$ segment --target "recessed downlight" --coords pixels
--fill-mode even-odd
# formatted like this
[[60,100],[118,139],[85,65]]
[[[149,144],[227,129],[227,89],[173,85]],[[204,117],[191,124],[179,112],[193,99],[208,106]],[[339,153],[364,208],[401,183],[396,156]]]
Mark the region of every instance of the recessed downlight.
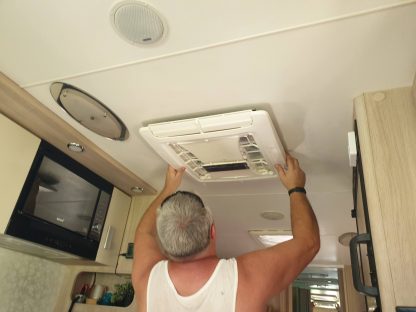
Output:
[[137,193],[138,194],[143,193],[144,189],[144,188],[137,186],[135,186],[131,188],[131,190],[133,193]]
[[73,142],[71,142],[67,144],[67,147],[70,151],[79,153],[84,152],[85,149],[84,148],[81,144]]
[[274,211],[265,211],[260,214],[262,218],[269,220],[282,220],[284,217],[285,216],[281,213]]

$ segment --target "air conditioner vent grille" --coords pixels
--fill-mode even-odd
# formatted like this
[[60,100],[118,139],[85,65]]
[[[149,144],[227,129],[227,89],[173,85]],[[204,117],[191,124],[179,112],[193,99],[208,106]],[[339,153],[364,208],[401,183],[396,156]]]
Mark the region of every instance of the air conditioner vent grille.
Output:
[[141,128],[140,133],[162,158],[175,167],[185,166],[189,170],[185,171],[196,179],[203,182],[228,181],[234,179],[243,180],[263,178],[276,176],[277,173],[273,165],[277,163],[284,164],[284,151],[276,132],[266,111],[242,111],[239,112],[154,124]]

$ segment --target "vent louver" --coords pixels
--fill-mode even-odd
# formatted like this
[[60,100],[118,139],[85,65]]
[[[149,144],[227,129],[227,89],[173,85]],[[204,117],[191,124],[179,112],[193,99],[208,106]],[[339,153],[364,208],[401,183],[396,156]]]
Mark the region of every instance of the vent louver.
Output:
[[274,163],[284,163],[284,151],[267,111],[242,111],[238,112],[216,115],[162,123],[151,124],[139,130],[143,137],[165,161],[176,167],[186,166],[189,174],[197,180],[206,182],[256,179],[276,176]]

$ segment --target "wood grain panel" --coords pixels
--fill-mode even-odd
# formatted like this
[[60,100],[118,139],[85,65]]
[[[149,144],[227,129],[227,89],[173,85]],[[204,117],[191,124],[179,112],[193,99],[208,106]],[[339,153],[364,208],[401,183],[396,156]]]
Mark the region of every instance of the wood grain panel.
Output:
[[412,88],[413,106],[414,105],[416,105],[416,73],[415,75]]
[[339,268],[338,271],[338,281],[339,289],[340,303],[340,307],[339,312],[348,312],[347,308],[347,304],[346,299],[347,301],[345,290],[343,272],[344,272],[342,268]]
[[[72,127],[23,89],[7,77],[0,72],[0,112],[7,116],[11,119],[37,136],[47,141],[71,157],[101,176],[126,193],[130,195],[136,195],[131,192],[131,187],[136,186],[142,187],[144,190],[143,194],[156,194],[155,189],[134,174],[113,158],[107,154],[91,141]],[[68,151],[67,146],[68,142],[77,142],[85,147],[84,153],[73,153]]]
[[382,308],[388,311],[393,310],[396,305],[389,262],[386,257],[387,251],[383,221],[380,206],[381,206],[373,156],[372,144],[368,122],[367,111],[365,103],[364,96],[354,99],[354,108],[360,140],[361,155],[365,180],[368,209],[371,225],[371,231],[373,243],[375,260],[376,262]]
[[407,306],[416,306],[416,293],[414,289],[416,282],[416,167],[416,108],[412,102],[411,88],[401,88],[379,93],[365,94],[368,123],[371,140],[371,147],[373,151],[374,171],[377,181],[378,192],[380,200],[380,210],[384,227],[384,234],[388,253],[383,255],[384,261],[388,260],[390,265],[392,282],[396,299],[396,305]]

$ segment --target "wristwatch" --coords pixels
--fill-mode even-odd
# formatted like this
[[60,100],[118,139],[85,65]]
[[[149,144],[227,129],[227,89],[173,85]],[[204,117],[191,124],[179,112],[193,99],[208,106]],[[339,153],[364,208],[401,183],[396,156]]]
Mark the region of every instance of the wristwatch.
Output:
[[288,191],[289,196],[294,192],[298,192],[306,194],[306,191],[304,187],[295,187],[289,190]]

